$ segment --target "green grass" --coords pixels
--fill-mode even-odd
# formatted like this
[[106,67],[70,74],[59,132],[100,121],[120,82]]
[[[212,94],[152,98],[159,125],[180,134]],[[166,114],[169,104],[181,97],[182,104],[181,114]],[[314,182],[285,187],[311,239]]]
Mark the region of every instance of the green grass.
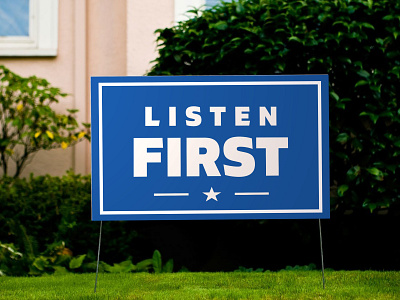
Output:
[[95,274],[72,274],[31,278],[27,277],[0,277],[0,299],[297,299],[400,299],[400,272],[354,271],[326,271],[326,290],[322,289],[321,273],[317,271],[280,271],[282,272],[248,273],[184,273],[162,274],[135,273],[123,274],[99,274],[98,280],[97,293],[94,293]]

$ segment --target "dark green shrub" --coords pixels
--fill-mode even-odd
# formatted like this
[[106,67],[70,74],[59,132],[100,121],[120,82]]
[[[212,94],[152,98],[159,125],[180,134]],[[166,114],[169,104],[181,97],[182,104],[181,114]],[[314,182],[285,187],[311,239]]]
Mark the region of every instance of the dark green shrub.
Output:
[[316,74],[329,74],[330,88],[331,205],[333,209],[342,209],[366,207],[372,211],[376,208],[399,205],[400,185],[398,173],[400,162],[400,108],[399,104],[400,84],[400,2],[391,0],[339,0],[335,1],[327,0],[249,0],[230,3],[224,3],[202,13],[192,10],[193,18],[170,28],[158,30],[159,56],[149,75],[169,75]]
[[22,253],[18,252],[13,244],[4,244],[0,242],[0,277],[5,276],[9,274],[18,274],[23,267],[23,263],[22,261],[23,257]]
[[[0,241],[5,242],[12,242],[23,254],[28,264],[34,261],[36,256],[45,251],[49,245],[56,241],[64,241],[69,248],[74,247],[78,244],[73,240],[74,226],[81,226],[84,230],[90,225],[90,177],[70,173],[62,177],[42,176],[26,178],[16,178],[4,177],[0,179],[0,221],[3,225],[0,229]],[[93,236],[98,231],[93,228]]]
[[[18,178],[4,177],[0,178],[0,241],[7,244],[13,243],[18,251],[22,253],[24,262],[20,264],[22,270],[13,274],[28,273],[30,265],[36,261],[38,272],[54,272],[53,258],[58,256],[50,253],[58,245],[63,244],[69,257],[87,254],[87,261],[95,261],[97,252],[99,229],[99,222],[91,222],[91,183],[90,176],[83,176],[68,172],[64,177],[54,177],[49,175],[25,178]],[[107,245],[103,247],[101,259],[109,263],[123,260],[131,255],[136,262],[148,257],[149,249],[143,249],[136,240],[138,235],[133,222],[103,222],[103,240]],[[58,261],[62,264],[66,260]]]
[[3,242],[6,238],[12,242],[29,255],[33,255],[45,250],[47,244],[50,244],[57,240],[65,240],[68,246],[70,242],[66,233],[83,221],[84,217],[81,215],[86,213],[86,220],[90,221],[90,177],[77,175],[68,172],[68,175],[62,177],[42,176],[19,179],[15,179],[8,177],[3,177],[0,181],[0,223],[7,225],[1,230],[0,238]]

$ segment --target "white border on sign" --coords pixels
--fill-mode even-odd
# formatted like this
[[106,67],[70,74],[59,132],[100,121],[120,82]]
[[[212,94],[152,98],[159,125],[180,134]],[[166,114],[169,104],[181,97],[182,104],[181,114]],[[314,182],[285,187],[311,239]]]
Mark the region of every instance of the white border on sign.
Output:
[[[99,181],[100,203],[100,215],[184,215],[207,214],[258,214],[303,213],[323,213],[322,204],[322,155],[322,102],[321,81],[239,81],[237,82],[110,82],[98,84],[99,104]],[[103,107],[102,88],[112,86],[249,86],[251,85],[255,86],[270,85],[316,85],[318,88],[318,174],[319,196],[319,209],[293,209],[271,210],[176,210],[154,211],[104,211],[103,206],[103,117],[102,119]]]

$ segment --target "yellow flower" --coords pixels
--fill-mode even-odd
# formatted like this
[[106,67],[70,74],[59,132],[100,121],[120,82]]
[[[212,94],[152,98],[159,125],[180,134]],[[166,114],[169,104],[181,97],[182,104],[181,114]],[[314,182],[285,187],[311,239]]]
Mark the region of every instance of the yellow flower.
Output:
[[83,131],[78,134],[78,139],[80,139],[84,137],[85,136],[85,132]]
[[55,139],[54,138],[53,132],[52,134],[51,132],[47,130],[46,132],[47,136],[51,139]]
[[35,133],[34,137],[37,138],[41,135],[41,132],[39,131]]
[[18,104],[20,105],[17,105],[17,110],[20,111],[23,109],[23,105],[22,104]]
[[64,142],[62,142],[61,145],[62,149],[66,149],[68,147],[68,143]]

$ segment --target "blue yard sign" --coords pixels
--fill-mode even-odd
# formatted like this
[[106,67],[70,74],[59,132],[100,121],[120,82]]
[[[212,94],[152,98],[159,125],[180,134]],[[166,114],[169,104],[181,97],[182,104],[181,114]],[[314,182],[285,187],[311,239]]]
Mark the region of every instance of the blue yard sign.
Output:
[[92,151],[92,220],[178,220],[201,219],[270,219],[329,218],[329,152],[328,75],[279,75],[273,76],[184,76],[162,77],[92,77],[91,84]]

